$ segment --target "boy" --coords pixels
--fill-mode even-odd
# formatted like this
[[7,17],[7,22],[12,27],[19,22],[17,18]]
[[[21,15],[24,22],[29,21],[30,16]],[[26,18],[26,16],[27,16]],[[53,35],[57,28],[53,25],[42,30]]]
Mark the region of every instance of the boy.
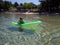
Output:
[[18,24],[20,24],[20,25],[19,30],[22,31],[23,31],[22,25],[21,24],[24,24],[23,18],[20,17],[19,22],[18,20]]

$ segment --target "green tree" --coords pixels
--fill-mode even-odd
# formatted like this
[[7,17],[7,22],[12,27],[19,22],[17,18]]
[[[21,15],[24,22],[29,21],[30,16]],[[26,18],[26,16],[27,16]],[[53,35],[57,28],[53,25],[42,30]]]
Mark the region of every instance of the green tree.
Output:
[[20,6],[17,7],[18,10],[23,9],[32,9],[37,8],[37,5],[36,5],[32,3],[23,3],[25,4],[20,3]]
[[18,7],[19,5],[16,1],[14,4],[14,8],[15,6],[17,9],[17,5]]
[[23,6],[23,3],[20,3],[20,6]]
[[12,3],[8,1],[4,1],[4,4],[5,8],[4,6],[5,10],[9,10],[9,9],[12,4]]
[[0,0],[0,11],[4,10],[2,11],[6,10],[5,11],[9,10],[9,8],[13,6],[11,2],[10,1],[6,1]]
[[0,12],[2,10],[3,6],[3,0],[0,0]]
[[32,8],[32,4],[30,3],[24,3],[23,8],[26,9],[31,9]]
[[17,10],[19,10],[23,9],[23,4],[21,2],[19,6],[17,6]]
[[42,3],[39,5],[42,5],[40,9],[43,10],[50,12],[58,12],[59,10],[60,0],[42,0],[44,1],[40,0],[38,0]]
[[33,9],[38,7],[37,6],[37,5],[31,2],[32,3],[30,3]]

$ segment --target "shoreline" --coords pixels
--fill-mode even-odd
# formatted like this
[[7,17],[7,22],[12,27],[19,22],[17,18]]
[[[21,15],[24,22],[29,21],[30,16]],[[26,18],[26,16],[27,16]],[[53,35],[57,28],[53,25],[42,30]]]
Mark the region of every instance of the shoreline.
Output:
[[6,12],[4,13],[11,14],[38,14],[40,13],[28,12],[21,12],[23,13],[19,12]]

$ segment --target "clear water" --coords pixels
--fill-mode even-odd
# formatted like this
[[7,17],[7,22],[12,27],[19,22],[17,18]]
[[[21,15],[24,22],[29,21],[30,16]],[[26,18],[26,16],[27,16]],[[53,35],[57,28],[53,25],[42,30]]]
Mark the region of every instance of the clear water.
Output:
[[23,30],[24,28],[23,32],[20,32],[18,28],[19,27],[13,26],[11,24],[11,22],[16,21],[20,18],[18,17],[23,17],[25,22],[28,22],[37,21],[43,18],[38,15],[22,15],[18,14],[20,15],[16,14],[18,15],[14,14],[0,14],[0,45],[60,45],[60,26],[59,28],[60,25],[53,25],[49,24],[43,20],[42,20],[44,23],[40,25],[37,24],[32,26],[24,27]]

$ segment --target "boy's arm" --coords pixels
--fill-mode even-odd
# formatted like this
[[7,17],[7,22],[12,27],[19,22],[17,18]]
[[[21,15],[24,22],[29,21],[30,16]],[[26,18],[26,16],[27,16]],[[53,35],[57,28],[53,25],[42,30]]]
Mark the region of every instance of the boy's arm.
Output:
[[19,21],[18,19],[17,23],[21,22]]

